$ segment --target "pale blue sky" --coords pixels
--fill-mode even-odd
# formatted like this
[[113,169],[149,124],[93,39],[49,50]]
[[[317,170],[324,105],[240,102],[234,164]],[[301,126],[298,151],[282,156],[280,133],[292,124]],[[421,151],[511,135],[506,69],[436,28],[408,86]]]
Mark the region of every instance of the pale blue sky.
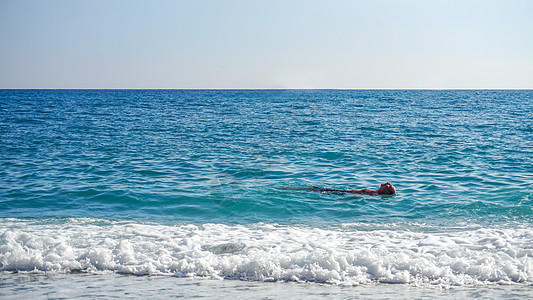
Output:
[[438,88],[533,88],[533,1],[468,1],[433,1],[429,0],[399,1],[315,1],[260,1],[256,0],[238,1],[136,1],[60,0],[42,1],[20,0],[0,0],[0,88]]

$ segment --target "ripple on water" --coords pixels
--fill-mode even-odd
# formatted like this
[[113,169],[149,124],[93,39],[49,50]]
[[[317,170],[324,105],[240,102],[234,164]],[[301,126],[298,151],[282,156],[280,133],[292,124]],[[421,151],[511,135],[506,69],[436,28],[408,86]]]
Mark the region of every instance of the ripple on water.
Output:
[[[90,216],[228,222],[324,223],[399,220],[432,220],[438,223],[453,216],[457,222],[475,217],[479,220],[513,219],[532,220],[531,210],[527,209],[533,184],[533,164],[530,159],[533,140],[529,112],[533,110],[532,91],[344,91],[340,90],[236,91],[126,91],[45,91],[14,91],[0,91],[0,133],[3,145],[0,149],[0,211],[3,216],[28,217],[38,215],[66,217],[72,214]],[[311,193],[286,193],[279,191],[279,186],[327,186],[341,188],[376,188],[386,180],[398,187],[398,195],[392,198],[349,197]]]

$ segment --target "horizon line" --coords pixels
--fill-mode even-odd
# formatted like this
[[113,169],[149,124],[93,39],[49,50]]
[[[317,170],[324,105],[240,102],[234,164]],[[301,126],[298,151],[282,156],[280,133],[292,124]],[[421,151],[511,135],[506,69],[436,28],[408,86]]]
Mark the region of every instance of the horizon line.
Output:
[[533,88],[0,88],[0,90],[245,90],[312,90],[533,90]]

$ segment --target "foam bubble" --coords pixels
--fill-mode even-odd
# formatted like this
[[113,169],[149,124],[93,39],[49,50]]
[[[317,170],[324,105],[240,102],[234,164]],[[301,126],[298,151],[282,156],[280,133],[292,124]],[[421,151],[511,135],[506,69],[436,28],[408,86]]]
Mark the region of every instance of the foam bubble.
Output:
[[319,228],[268,224],[238,225],[209,224],[197,225],[187,224],[177,225],[145,224],[84,219],[72,219],[67,221],[35,222],[24,220],[5,219],[0,221],[0,271],[57,272],[61,273],[78,272],[99,273],[111,272],[142,275],[151,274],[260,281],[318,282],[342,285],[355,285],[373,283],[405,283],[417,285],[475,285],[491,283],[509,284],[533,282],[533,227],[507,229],[483,228],[437,232],[413,232],[394,226],[394,230],[376,229],[361,230],[350,226]]

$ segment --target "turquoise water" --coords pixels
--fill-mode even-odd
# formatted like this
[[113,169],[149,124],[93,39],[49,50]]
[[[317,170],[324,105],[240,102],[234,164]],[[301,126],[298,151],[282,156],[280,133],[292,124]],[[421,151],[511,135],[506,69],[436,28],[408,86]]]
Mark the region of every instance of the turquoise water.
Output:
[[[533,284],[533,91],[334,90],[0,90],[0,271],[74,272],[107,272],[124,274],[160,274],[260,281],[298,281],[353,285],[373,283],[395,283],[445,285],[500,283]],[[397,186],[397,196],[338,195],[282,190],[282,186],[302,187],[311,185],[346,189],[375,188],[388,181]]]
[[[473,220],[486,222],[518,220],[531,221],[533,217],[531,194],[533,190],[533,93],[529,91],[324,91],[320,90],[258,91],[1,91],[1,194],[0,213],[2,217],[40,218],[45,217],[89,217],[200,223],[206,222],[237,223],[267,222],[308,224],[349,222],[430,221],[440,222]],[[282,185],[303,186],[313,185],[343,188],[376,188],[388,180],[398,188],[398,195],[392,198],[348,197],[279,191]]]

